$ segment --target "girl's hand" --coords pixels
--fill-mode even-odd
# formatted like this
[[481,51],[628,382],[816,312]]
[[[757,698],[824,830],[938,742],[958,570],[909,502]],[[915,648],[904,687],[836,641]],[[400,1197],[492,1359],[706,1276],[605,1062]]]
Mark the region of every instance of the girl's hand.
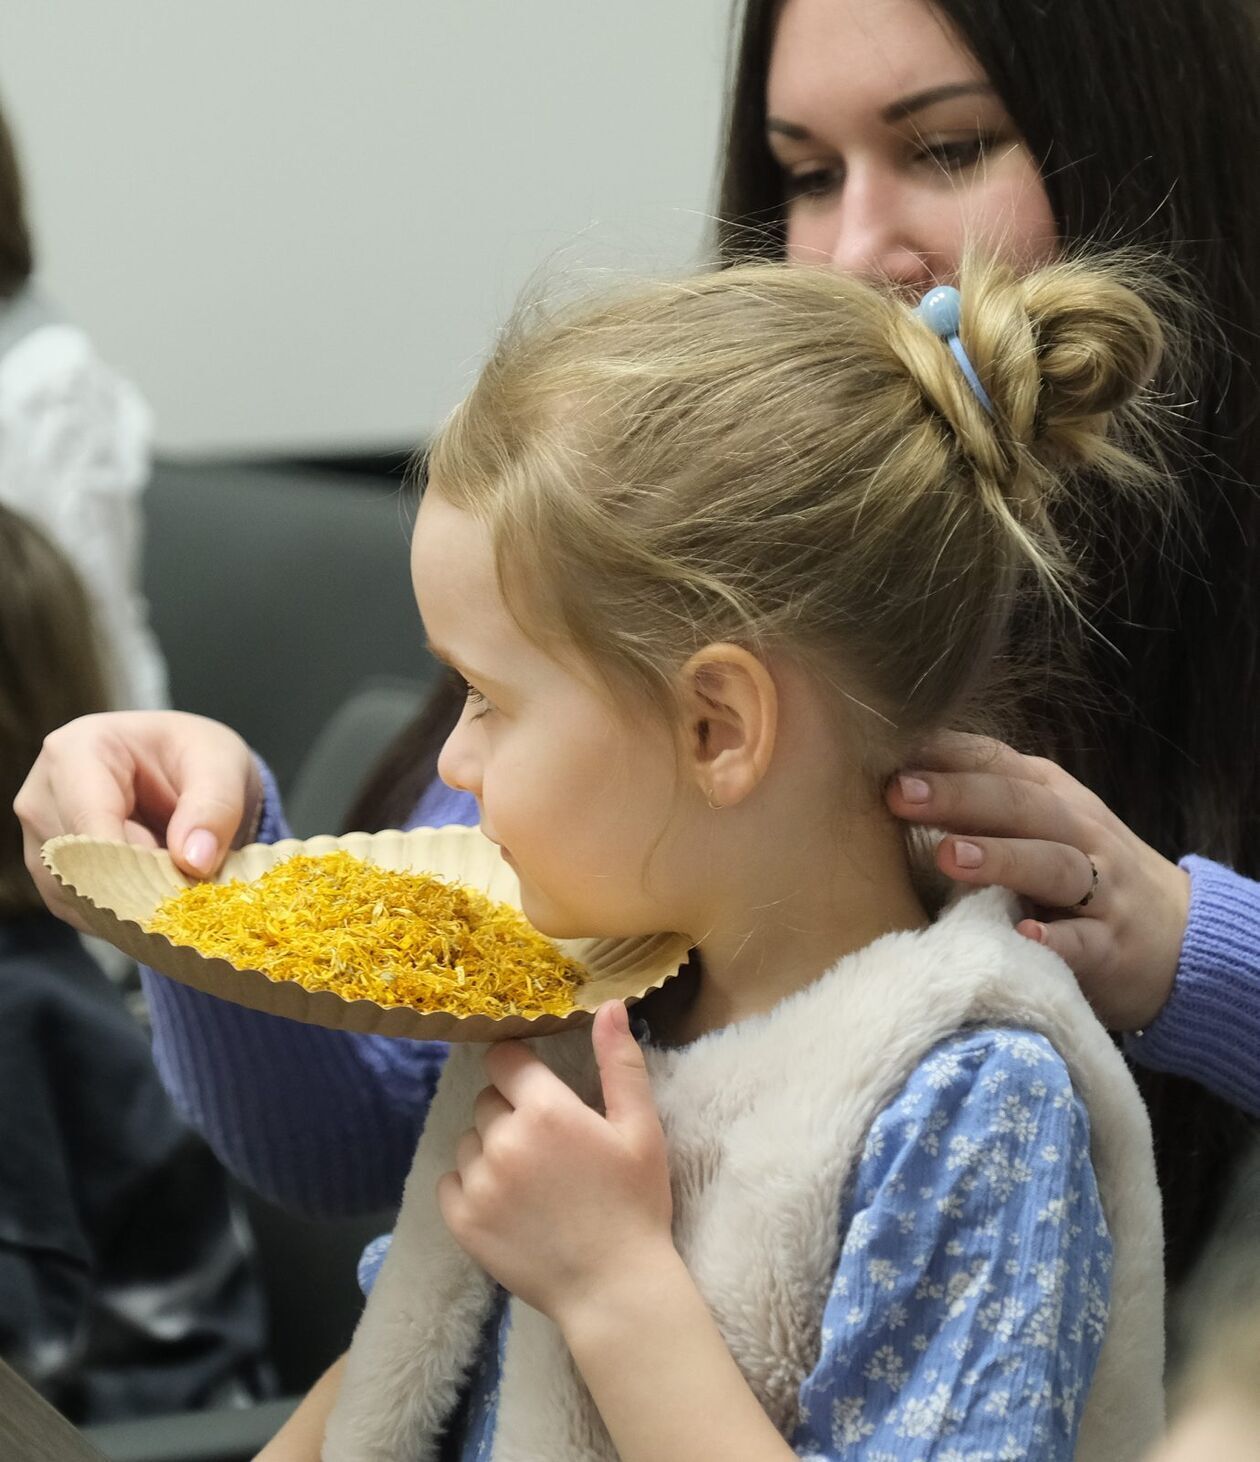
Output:
[[892,780],[886,794],[889,807],[900,818],[942,829],[946,834],[935,853],[938,867],[950,878],[964,884],[1004,886],[1028,901],[1035,916],[1018,924],[1019,932],[1053,949],[1070,965],[1101,1020],[1112,1029],[1131,1030],[1145,1026],[1158,1014],[1172,990],[1189,911],[1189,876],[1136,837],[1098,798],[1051,761],[1021,755],[1003,744],[951,733],[936,739],[927,750],[922,769],[906,770]]
[[60,887],[44,867],[39,854],[45,840],[68,832],[148,847],[166,846],[179,868],[199,878],[214,874],[242,832],[251,827],[261,804],[262,790],[255,762],[242,738],[225,726],[194,714],[170,711],[107,713],[82,717],[52,732],[13,804],[22,825],[26,866],[51,911],[78,927],[82,927],[62,899]]
[[610,1000],[595,1015],[593,1042],[602,1084],[605,1115],[590,1108],[520,1041],[492,1046],[484,1061],[492,1084],[481,1092],[475,1104],[475,1128],[464,1134],[457,1147],[457,1170],[443,1176],[437,1189],[441,1214],[458,1243],[503,1287],[557,1321],[606,1283],[673,1250],[671,1232],[672,1204],[665,1142],[640,1048],[631,1034],[625,1004]]

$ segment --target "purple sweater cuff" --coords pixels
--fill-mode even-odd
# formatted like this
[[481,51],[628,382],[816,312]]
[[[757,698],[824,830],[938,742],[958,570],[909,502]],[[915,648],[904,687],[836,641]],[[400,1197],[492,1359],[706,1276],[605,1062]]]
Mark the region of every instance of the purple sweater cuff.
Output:
[[1152,1069],[1190,1078],[1253,1116],[1260,1116],[1260,884],[1204,858],[1189,855],[1180,862],[1192,878],[1189,915],[1173,991],[1162,1011],[1143,1033],[1126,1038],[1126,1048],[1132,1059]]
[[[184,1117],[203,1134],[227,1167],[248,1184],[276,1202],[317,1216],[368,1212],[396,1204],[445,1054],[444,1046],[331,1031],[250,1010],[190,989],[148,970],[141,971],[153,1024],[155,1061],[167,1089]],[[255,840],[272,843],[290,835],[271,771],[260,762],[266,801]]]

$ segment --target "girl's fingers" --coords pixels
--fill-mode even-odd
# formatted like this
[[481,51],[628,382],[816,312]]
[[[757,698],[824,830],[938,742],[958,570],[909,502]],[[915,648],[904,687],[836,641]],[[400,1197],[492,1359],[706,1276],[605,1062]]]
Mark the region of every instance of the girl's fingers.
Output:
[[633,1126],[644,1123],[651,1131],[658,1127],[659,1121],[642,1050],[630,1031],[628,1011],[623,1001],[611,1000],[604,1003],[596,1014],[593,1031],[593,1047],[599,1069],[606,1117],[615,1124]]
[[532,1100],[539,1101],[556,1098],[557,1093],[572,1095],[569,1088],[520,1040],[506,1040],[491,1046],[485,1055],[484,1066],[492,1084],[498,1089],[509,1108],[517,1108]]
[[456,1146],[455,1155],[456,1169],[461,1176],[465,1175],[469,1169],[482,1155],[482,1143],[477,1131],[470,1129],[462,1134]]
[[886,795],[891,812],[905,820],[928,824],[955,834],[981,834],[995,838],[1032,838],[1079,847],[1093,838],[1092,828],[1076,807],[1056,790],[1030,780],[979,772],[951,773],[920,772],[916,769],[897,774],[890,783]]
[[[950,879],[970,885],[1005,887],[1035,905],[1048,910],[1069,910],[1081,902],[1094,887],[1094,866],[1087,855],[1078,848],[1060,843],[1027,838],[960,838],[946,836],[936,850],[936,864]],[[1104,870],[1099,869],[1099,897],[1091,901],[1085,913],[1098,915],[1105,883]]]
[[496,1087],[488,1086],[481,1090],[475,1101],[473,1114],[474,1126],[483,1144],[487,1140],[490,1128],[497,1121],[512,1114],[513,1108]]

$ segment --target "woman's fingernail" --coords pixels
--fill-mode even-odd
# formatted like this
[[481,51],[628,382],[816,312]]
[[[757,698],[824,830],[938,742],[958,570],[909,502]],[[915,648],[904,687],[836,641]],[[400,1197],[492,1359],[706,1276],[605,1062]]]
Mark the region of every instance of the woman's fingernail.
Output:
[[1048,930],[1044,924],[1036,921],[1026,920],[1019,925],[1019,932],[1031,940],[1043,945],[1048,944]]
[[984,856],[983,849],[976,844],[966,841],[955,841],[953,847],[955,862],[961,867],[971,869],[977,868],[982,864]]
[[905,801],[916,804],[926,803],[930,800],[931,790],[929,784],[924,780],[915,776],[903,775],[898,778],[900,792]]
[[207,874],[213,871],[218,853],[218,840],[208,829],[198,828],[189,834],[183,846],[183,855],[186,862],[198,871]]

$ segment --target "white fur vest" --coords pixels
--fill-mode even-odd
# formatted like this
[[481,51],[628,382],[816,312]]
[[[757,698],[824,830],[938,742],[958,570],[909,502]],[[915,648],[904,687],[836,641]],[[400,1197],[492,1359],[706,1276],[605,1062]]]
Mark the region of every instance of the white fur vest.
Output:
[[[851,956],[767,1014],[711,1034],[682,1049],[647,1052],[654,1092],[669,1143],[677,1245],[754,1393],[785,1437],[794,1428],[799,1388],[818,1357],[822,1311],[838,1262],[841,1205],[869,1128],[932,1046],[967,1025],[1018,1026],[1043,1033],[1064,1059],[1091,1117],[1093,1162],[1114,1247],[1110,1320],[1080,1432],[1077,1459],[1119,1462],[1142,1455],[1162,1428],[1163,1299],[1161,1222],[1147,1116],[1123,1062],[1059,959],[1014,933],[1006,896],[985,891],[960,899],[927,930],[889,935]],[[493,1296],[491,1281],[453,1243],[439,1215],[434,1192],[484,1081],[480,1047],[462,1046],[451,1052],[409,1177],[395,1236],[354,1338],[343,1388],[326,1433],[324,1462],[429,1462],[458,1395]],[[514,1299],[500,1385],[494,1462],[609,1462],[617,1455],[557,1329],[540,1313]],[[588,1030],[537,1040],[533,1048],[589,1101],[598,1093]]]

